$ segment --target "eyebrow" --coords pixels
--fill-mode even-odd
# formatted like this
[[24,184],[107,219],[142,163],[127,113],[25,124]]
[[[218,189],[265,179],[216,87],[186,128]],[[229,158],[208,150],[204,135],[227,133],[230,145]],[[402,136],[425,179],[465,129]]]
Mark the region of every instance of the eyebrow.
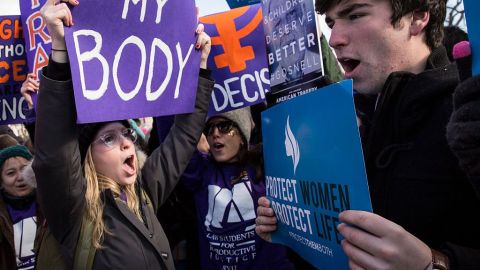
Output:
[[113,127],[103,130],[101,133],[99,131],[99,135],[100,134],[103,134],[107,132],[122,131],[125,129],[127,129],[127,127],[126,127],[122,125],[123,126]]
[[372,5],[368,3],[354,3],[350,5],[349,5],[343,9],[338,12],[338,17],[344,17],[351,13],[352,12],[358,9],[365,7],[369,7]]

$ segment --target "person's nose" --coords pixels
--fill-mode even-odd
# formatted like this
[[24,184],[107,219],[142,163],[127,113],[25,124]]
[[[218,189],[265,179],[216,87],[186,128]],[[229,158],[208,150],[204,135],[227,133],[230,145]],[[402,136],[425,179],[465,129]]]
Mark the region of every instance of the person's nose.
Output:
[[24,179],[22,171],[18,171],[16,176],[16,180],[14,181],[19,182],[23,182],[24,180]]
[[329,42],[329,45],[337,51],[348,44],[348,36],[347,29],[338,22],[333,26],[331,30],[331,34]]
[[221,135],[219,130],[218,127],[214,126],[216,127],[213,127],[213,129],[211,133],[211,136],[214,138],[220,137],[220,135]]
[[129,139],[122,135],[119,136],[120,144],[120,148],[123,150],[129,149],[129,148],[133,147],[133,142]]

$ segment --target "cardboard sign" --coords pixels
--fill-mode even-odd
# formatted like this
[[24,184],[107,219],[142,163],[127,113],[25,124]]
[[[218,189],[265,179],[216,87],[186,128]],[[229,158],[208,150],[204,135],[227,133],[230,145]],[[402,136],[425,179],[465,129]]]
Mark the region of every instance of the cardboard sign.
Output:
[[308,74],[316,73],[315,77],[319,77],[323,76],[323,67],[319,37],[317,30],[316,15],[313,4],[313,1],[307,0],[292,1],[288,0],[262,0],[263,16],[263,21],[265,33],[265,41],[267,45],[267,56],[270,75],[271,89],[273,93],[280,91],[292,83],[297,84],[301,83]]
[[230,10],[225,12],[203,17],[199,19],[205,26],[205,31],[212,37],[212,49],[209,57],[208,66],[212,71],[212,76],[216,82],[213,93],[209,113],[211,115],[255,104],[265,100],[265,94],[269,88],[269,77],[266,59],[266,48],[263,39],[262,11],[260,4]]
[[359,133],[357,126],[352,93],[352,81],[348,80],[326,87],[279,104],[262,113],[262,129],[263,133],[266,183],[266,192],[278,220],[276,232],[272,234],[273,242],[286,244],[318,269],[348,269],[348,260],[341,247],[340,242],[342,238],[336,228],[339,223],[338,213],[350,209],[372,211]]
[[102,1],[86,0],[72,10],[75,26],[64,29],[71,66],[77,110],[78,122],[81,123],[186,113],[193,111],[198,81],[200,51],[195,49],[196,37],[195,32],[197,24],[195,4],[193,0],[180,0],[142,1],[126,0],[121,1],[109,0]]
[[27,103],[20,93],[21,86],[25,79],[28,72],[27,63],[25,56],[25,48],[20,17],[21,16],[0,16],[0,104],[1,108],[0,121],[0,125],[8,124],[21,123],[34,120],[34,112],[28,109]]
[[472,0],[463,0],[465,12],[467,23],[469,40],[472,51],[472,75],[480,75],[480,18],[478,15],[480,11],[480,2]]
[[51,39],[47,29],[46,24],[41,16],[40,11],[41,7],[45,4],[46,0],[35,0],[31,1],[20,1],[20,5],[22,22],[24,32],[26,53],[29,72],[35,73],[39,79],[42,68],[48,65],[49,55],[51,51]]

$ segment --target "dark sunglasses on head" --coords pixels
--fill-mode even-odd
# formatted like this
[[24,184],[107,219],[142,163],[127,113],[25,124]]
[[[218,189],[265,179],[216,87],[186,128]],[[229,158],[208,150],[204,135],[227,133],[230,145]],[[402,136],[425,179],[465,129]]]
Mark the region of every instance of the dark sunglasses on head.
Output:
[[215,128],[217,128],[220,133],[225,134],[229,133],[234,127],[237,128],[239,127],[232,121],[226,120],[228,121],[222,121],[214,123],[207,123],[204,129],[204,134],[207,136],[212,134]]

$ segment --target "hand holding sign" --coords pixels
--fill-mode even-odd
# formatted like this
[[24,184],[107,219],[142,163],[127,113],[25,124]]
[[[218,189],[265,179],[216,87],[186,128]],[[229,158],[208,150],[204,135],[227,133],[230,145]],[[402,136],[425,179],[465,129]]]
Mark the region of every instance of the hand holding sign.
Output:
[[[340,221],[345,223],[338,225],[338,231],[346,238],[342,242],[342,247],[349,259],[349,268],[354,269],[425,269],[431,262],[432,254],[430,248],[424,243],[398,225],[378,215],[369,212],[348,210],[343,212],[339,215]],[[346,225],[349,224],[354,226]]]
[[201,49],[202,54],[201,52],[200,68],[206,69],[207,67],[207,61],[211,48],[211,40],[209,36],[204,31],[204,25],[202,24],[198,24],[196,31],[197,36],[198,34],[196,45],[195,44],[196,49]]
[[57,2],[57,0],[48,0],[42,8],[41,11],[42,16],[45,21],[52,40],[52,60],[59,62],[67,62],[68,60],[65,52],[61,52],[57,50],[66,50],[66,47],[64,31],[64,25],[69,27],[73,25],[73,18],[70,10],[67,5],[67,3],[76,6],[80,3],[76,0],[69,0],[66,2]]
[[22,95],[25,99],[28,105],[29,109],[33,108],[32,94],[38,91],[39,87],[39,82],[36,77],[36,73],[30,73],[27,75],[27,79],[23,82],[21,89],[21,93]]
[[256,222],[256,232],[260,237],[266,241],[271,242],[271,232],[275,231],[277,227],[276,228],[277,220],[275,214],[273,210],[270,206],[270,201],[265,197],[261,197],[258,201],[257,215]]

